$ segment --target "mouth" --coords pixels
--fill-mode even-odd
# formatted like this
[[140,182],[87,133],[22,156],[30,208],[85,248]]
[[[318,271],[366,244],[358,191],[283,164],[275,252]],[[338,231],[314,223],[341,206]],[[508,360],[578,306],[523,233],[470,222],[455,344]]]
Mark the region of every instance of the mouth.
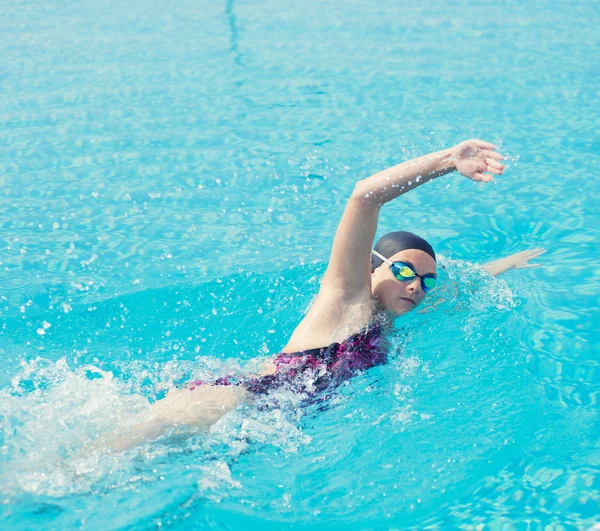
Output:
[[406,301],[410,303],[414,306],[416,306],[416,304],[412,299],[401,297],[401,300]]

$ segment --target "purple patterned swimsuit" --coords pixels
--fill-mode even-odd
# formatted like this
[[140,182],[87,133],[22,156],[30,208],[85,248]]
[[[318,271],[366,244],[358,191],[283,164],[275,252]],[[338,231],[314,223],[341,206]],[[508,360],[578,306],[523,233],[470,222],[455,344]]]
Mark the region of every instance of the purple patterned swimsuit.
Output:
[[[330,386],[334,387],[349,379],[358,372],[387,362],[387,343],[379,326],[372,325],[362,331],[349,337],[341,343],[333,343],[329,346],[291,353],[280,353],[273,358],[277,370],[272,374],[239,380],[233,377],[220,378],[212,383],[215,385],[240,385],[255,394],[268,394],[271,390],[286,386],[300,392],[319,392]],[[192,389],[207,382],[196,381],[188,385]]]

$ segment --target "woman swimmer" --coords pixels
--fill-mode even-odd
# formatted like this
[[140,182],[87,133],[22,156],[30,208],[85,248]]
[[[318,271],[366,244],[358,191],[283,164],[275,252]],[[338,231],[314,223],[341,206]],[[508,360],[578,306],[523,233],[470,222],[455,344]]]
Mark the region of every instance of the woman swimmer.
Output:
[[[490,182],[493,174],[502,175],[505,167],[501,162],[504,158],[491,143],[473,139],[444,150],[397,165],[358,182],[348,202],[335,235],[329,264],[322,280],[318,294],[309,311],[296,328],[281,353],[275,356],[261,374],[238,382],[227,377],[209,385],[198,381],[185,388],[171,390],[165,398],[151,405],[127,433],[113,434],[107,442],[114,451],[122,450],[159,436],[170,428],[181,424],[208,427],[241,402],[283,386],[289,386],[303,392],[314,393],[344,381],[357,372],[386,362],[386,351],[383,330],[395,317],[413,311],[437,282],[436,257],[433,248],[423,239],[408,232],[393,232],[384,236],[372,248],[380,209],[386,203],[438,177],[456,171],[473,181]],[[486,264],[484,268],[494,276],[513,268],[535,267],[528,261],[544,253],[543,248],[526,251]]]

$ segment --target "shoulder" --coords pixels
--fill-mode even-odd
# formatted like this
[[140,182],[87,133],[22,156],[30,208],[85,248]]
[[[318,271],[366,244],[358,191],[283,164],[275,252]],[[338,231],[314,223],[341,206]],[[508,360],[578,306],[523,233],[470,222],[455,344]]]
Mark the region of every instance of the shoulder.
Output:
[[323,347],[333,343],[340,343],[369,326],[373,319],[375,307],[373,297],[369,290],[357,296],[350,297],[346,293],[332,289],[321,289],[306,315],[295,329],[288,343],[284,348],[283,352],[293,352]]

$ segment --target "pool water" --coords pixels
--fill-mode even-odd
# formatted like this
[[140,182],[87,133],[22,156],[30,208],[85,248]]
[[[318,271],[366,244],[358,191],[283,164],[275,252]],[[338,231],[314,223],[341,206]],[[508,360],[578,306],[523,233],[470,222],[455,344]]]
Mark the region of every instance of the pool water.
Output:
[[[209,2],[11,0],[0,5],[0,44],[4,67],[0,74],[0,426],[0,524],[10,529],[309,529],[587,529],[599,520],[600,496],[598,199],[599,4],[595,3],[535,1],[486,4],[472,0],[444,1],[407,5],[387,0],[307,3],[229,0]],[[404,228],[432,240],[445,268],[440,288],[429,297],[423,312],[398,318],[387,365],[360,374],[319,403],[305,404],[299,396],[280,391],[276,407],[241,406],[218,422],[208,434],[183,429],[119,455],[92,446],[105,433],[130,426],[146,405],[189,381],[251,372],[282,347],[317,292],[340,216],[355,181],[394,164],[475,136],[496,143],[508,157],[509,170],[490,185],[473,183],[457,175],[443,177],[384,207],[377,234]],[[490,278],[477,264],[535,246],[547,248],[539,267]]]

